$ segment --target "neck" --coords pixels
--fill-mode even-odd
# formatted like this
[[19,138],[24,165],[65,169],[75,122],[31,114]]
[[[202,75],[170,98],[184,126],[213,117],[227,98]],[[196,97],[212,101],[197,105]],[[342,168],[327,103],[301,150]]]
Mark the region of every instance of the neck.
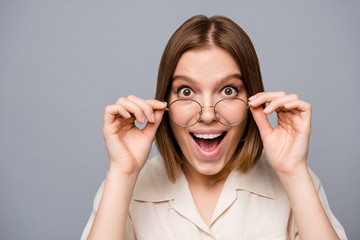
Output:
[[194,186],[195,185],[200,187],[200,186],[208,188],[212,188],[219,185],[223,185],[225,182],[230,172],[229,170],[225,168],[223,169],[218,173],[214,175],[207,175],[200,173],[195,169],[188,163],[184,163],[182,167],[182,169],[187,180],[189,184],[190,185]]

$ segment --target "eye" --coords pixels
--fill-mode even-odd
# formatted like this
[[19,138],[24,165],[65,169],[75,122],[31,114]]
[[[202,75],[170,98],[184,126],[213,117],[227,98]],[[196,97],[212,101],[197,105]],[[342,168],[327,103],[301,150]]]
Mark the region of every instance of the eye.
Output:
[[221,93],[226,96],[233,96],[237,94],[238,92],[236,88],[229,86],[228,86],[224,88],[223,89]]
[[187,97],[191,96],[193,93],[193,92],[190,88],[186,87],[181,87],[180,89],[179,87],[178,93],[180,96]]

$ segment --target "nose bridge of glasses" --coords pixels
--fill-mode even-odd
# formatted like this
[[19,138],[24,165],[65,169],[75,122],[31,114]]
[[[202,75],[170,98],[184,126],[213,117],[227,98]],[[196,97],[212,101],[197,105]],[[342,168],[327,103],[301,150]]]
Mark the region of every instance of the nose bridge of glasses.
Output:
[[215,106],[201,106],[200,120],[204,122],[211,122],[215,120],[216,119],[215,112],[214,110]]
[[201,106],[202,109],[206,108],[204,109],[213,108],[216,106]]
[[205,92],[207,93],[204,93],[196,99],[203,109],[204,108],[214,108],[214,107],[219,99],[216,97],[211,93]]

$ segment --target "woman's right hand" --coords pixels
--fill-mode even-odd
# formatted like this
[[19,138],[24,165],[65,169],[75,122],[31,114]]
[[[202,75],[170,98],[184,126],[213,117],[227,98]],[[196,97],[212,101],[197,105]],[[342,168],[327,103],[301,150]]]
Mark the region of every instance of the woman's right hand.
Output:
[[[118,99],[114,105],[110,105],[105,108],[103,130],[103,134],[110,161],[110,170],[115,170],[119,173],[124,174],[138,174],[144,165],[150,152],[152,143],[154,139],[156,131],[162,119],[162,117],[166,107],[166,103],[156,100],[144,100],[132,95],[131,95],[126,98],[123,97]],[[135,119],[139,124],[144,124],[146,121],[144,115],[148,121],[145,127],[141,130],[135,126]]]

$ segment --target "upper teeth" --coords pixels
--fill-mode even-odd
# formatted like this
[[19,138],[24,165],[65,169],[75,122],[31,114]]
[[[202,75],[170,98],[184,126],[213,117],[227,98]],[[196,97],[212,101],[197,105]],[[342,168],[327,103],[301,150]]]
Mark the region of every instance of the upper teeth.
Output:
[[197,138],[208,139],[213,139],[218,137],[222,135],[223,134],[194,134]]

